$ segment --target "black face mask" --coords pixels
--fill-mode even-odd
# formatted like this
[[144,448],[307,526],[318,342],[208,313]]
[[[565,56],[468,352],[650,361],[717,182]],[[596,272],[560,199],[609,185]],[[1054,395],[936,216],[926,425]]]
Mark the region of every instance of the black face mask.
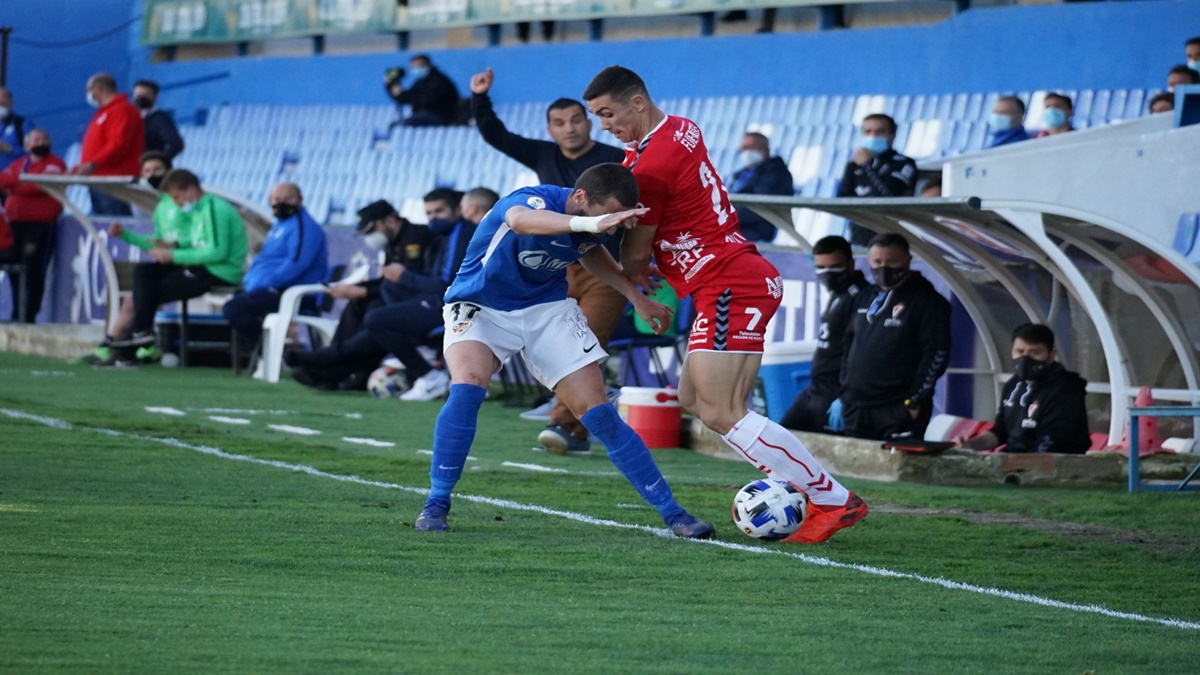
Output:
[[883,266],[885,267],[873,268],[872,272],[875,283],[882,288],[893,288],[899,285],[906,277],[909,271],[907,268],[895,268]]
[[1036,380],[1044,374],[1050,365],[1050,361],[1043,361],[1035,359],[1027,355],[1023,355],[1014,361],[1014,373],[1019,379],[1029,381]]
[[155,175],[149,176],[146,180],[149,185],[156,190],[160,190],[160,187],[165,175]]
[[851,274],[850,270],[843,268],[827,268],[822,270],[817,271],[818,280],[825,288],[833,292],[837,292],[842,290],[847,286]]
[[271,206],[272,211],[276,218],[281,221],[289,219],[298,213],[299,209],[297,206],[286,203],[279,203]]
[[51,151],[51,145],[38,145],[30,148],[29,153],[36,157],[43,157],[49,155]]
[[134,103],[139,109],[146,110],[153,108],[154,102],[151,98],[142,96],[134,97]]

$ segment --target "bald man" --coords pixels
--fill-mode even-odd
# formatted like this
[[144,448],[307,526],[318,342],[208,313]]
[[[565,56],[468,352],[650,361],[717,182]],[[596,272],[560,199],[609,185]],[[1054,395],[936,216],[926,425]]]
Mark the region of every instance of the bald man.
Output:
[[[89,104],[97,108],[83,138],[80,164],[73,169],[72,173],[97,176],[128,176],[132,180],[140,174],[140,160],[144,147],[144,127],[141,114],[125,95],[118,92],[115,79],[107,73],[98,73],[88,80],[86,97]],[[130,216],[130,204],[93,189],[91,195],[93,215]]]
[[282,292],[291,286],[324,282],[327,278],[327,248],[325,234],[322,228],[303,207],[303,199],[299,186],[289,182],[280,182],[272,188],[269,195],[269,203],[277,221],[268,233],[261,251],[254,259],[243,279],[243,291],[224,304],[223,313],[237,334],[238,349],[244,353],[251,353],[261,339],[261,325],[265,315],[278,310]]

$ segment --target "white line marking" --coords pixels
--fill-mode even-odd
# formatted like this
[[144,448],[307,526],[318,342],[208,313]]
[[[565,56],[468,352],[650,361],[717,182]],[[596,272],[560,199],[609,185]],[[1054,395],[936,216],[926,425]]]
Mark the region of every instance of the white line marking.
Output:
[[148,406],[144,410],[147,412],[172,416],[185,416],[186,412],[175,408],[169,407]]
[[225,408],[187,408],[190,410],[206,413],[245,414],[246,415],[292,415],[301,414],[297,411],[283,410],[269,410],[247,409]]
[[8,369],[0,369],[0,374],[23,375],[27,374],[36,377],[75,377],[76,373],[68,371],[46,370],[31,370],[27,371],[19,369],[6,368]]
[[342,440],[346,442],[374,447],[388,448],[396,446],[394,442],[382,441],[369,438],[343,437]]
[[250,425],[252,420],[244,418],[229,417],[218,415],[209,415],[208,418],[213,421],[221,423],[239,425]]
[[309,436],[319,435],[321,431],[302,427],[279,424],[271,424],[267,425],[269,429],[286,433]]
[[349,419],[362,419],[362,414],[360,413],[346,413],[344,416]]
[[536,464],[520,463],[505,461],[500,465],[507,467],[518,468],[536,472],[551,473],[558,473],[565,474],[570,472],[565,469],[549,467]]
[[[1040,596],[987,587],[873,566],[842,562],[810,555],[718,540],[679,540],[685,542],[756,554],[780,555],[818,566],[856,571],[875,576],[912,581],[1047,607],[1190,630],[1200,631],[1200,622],[1150,616],[1114,610],[1099,605],[1062,602]],[[90,431],[111,436],[127,438],[189,450],[225,459],[272,467],[337,481],[400,491],[423,496],[429,494],[427,489],[367,479],[355,476],[329,473],[310,466],[229,453],[214,447],[190,444],[177,439],[152,437],[95,427],[77,427],[65,421],[0,407],[0,413],[11,418],[30,420],[56,429]],[[667,529],[597,518],[584,514],[557,510],[535,505],[482,496],[455,493],[454,498],[514,510],[539,513],[591,525],[638,531],[666,538],[675,538]]]
[[[429,456],[433,456],[433,451],[428,449],[418,449],[415,453]],[[465,459],[469,462],[475,462],[480,461],[474,457],[469,456]]]

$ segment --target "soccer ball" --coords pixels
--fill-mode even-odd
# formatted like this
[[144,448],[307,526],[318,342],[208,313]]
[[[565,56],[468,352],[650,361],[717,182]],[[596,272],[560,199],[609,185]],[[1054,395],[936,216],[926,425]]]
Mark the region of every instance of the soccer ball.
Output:
[[381,366],[371,373],[367,381],[367,389],[374,398],[397,398],[411,388],[404,370],[390,366]]
[[807,498],[799,489],[789,483],[768,479],[760,479],[746,485],[736,494],[732,507],[732,520],[739,530],[748,536],[770,541],[780,540],[795,532],[801,526],[806,514]]

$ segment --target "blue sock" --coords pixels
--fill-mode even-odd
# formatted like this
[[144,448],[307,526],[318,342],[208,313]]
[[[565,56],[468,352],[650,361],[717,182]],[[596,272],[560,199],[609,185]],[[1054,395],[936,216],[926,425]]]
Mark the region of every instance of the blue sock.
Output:
[[606,403],[590,410],[579,419],[583,424],[605,447],[612,462],[631,483],[641,496],[658,511],[666,522],[684,510],[675,500],[670,487],[658,468],[645,444],[619,415],[612,403]]
[[431,488],[427,503],[436,502],[449,509],[451,491],[461,476],[475,433],[479,409],[486,395],[486,390],[479,386],[467,384],[452,384],[447,402],[440,412],[435,423],[432,460],[430,472]]

